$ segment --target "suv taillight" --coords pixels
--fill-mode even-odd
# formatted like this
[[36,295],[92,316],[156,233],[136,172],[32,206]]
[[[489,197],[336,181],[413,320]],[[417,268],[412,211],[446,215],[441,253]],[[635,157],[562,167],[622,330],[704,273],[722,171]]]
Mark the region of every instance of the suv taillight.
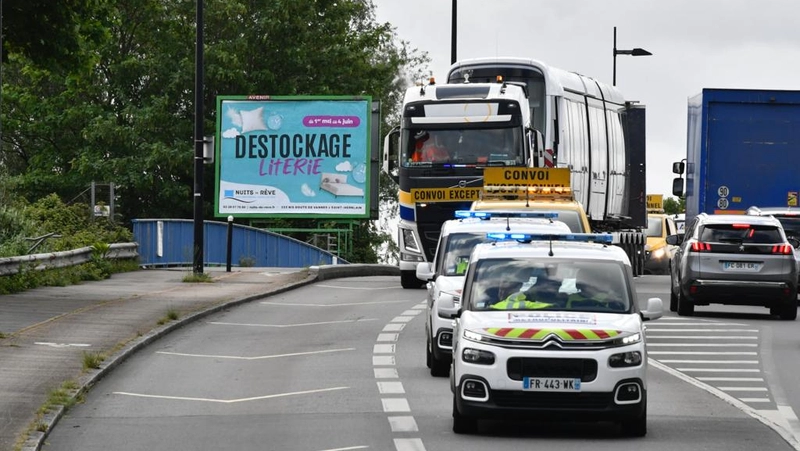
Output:
[[691,245],[691,251],[698,252],[707,252],[711,251],[711,247],[710,243],[696,242],[692,242]]
[[793,253],[793,249],[791,245],[785,244],[781,245],[776,245],[772,247],[772,253],[775,254],[789,255]]

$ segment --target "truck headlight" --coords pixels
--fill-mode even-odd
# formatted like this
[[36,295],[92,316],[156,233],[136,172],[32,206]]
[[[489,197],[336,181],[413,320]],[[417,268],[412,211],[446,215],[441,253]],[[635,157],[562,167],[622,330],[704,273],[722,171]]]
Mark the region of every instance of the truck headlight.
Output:
[[608,362],[609,366],[613,368],[632,367],[641,365],[642,361],[642,354],[638,351],[633,351],[629,352],[615,354],[610,356]]
[[407,250],[419,253],[420,252],[420,247],[416,239],[412,230],[410,229],[401,229],[403,240],[403,245]]
[[462,361],[469,363],[486,365],[490,365],[494,364],[495,360],[495,356],[492,352],[477,349],[469,348],[465,348],[462,353]]

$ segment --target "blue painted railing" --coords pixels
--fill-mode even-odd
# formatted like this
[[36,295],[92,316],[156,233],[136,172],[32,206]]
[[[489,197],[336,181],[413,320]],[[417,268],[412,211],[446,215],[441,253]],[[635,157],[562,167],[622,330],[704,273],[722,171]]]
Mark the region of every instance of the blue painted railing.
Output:
[[[304,267],[318,265],[341,264],[349,263],[329,252],[295,239],[261,229],[234,224],[232,234],[231,259],[232,266],[274,267]],[[191,266],[193,262],[194,232],[194,221],[182,219],[139,219],[133,221],[134,240],[138,243],[139,261],[142,266]],[[228,224],[224,222],[204,221],[204,264],[225,266],[227,262],[227,232]]]

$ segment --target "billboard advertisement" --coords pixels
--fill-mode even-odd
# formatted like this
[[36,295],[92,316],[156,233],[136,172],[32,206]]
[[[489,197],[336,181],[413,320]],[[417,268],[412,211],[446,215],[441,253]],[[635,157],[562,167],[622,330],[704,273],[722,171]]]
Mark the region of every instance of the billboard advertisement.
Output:
[[271,218],[284,217],[307,218],[331,217],[340,218],[369,218],[371,149],[370,142],[371,99],[367,96],[349,97],[220,96],[217,100],[217,124],[215,214],[222,217],[230,215],[243,218]]

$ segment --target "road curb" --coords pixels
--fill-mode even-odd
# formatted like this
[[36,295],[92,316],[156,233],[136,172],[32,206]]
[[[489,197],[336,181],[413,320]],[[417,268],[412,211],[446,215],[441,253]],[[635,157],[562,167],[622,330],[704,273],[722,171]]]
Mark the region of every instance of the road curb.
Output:
[[[339,278],[378,276],[399,276],[399,270],[397,266],[370,264],[350,264],[346,265],[329,265],[309,267],[307,276],[302,280],[278,287],[269,291],[229,301],[198,311],[157,328],[131,341],[118,351],[104,360],[98,368],[83,375],[77,381],[78,387],[70,393],[70,400],[76,400],[87,392],[104,377],[128,358],[155,341],[178,329],[222,310],[276,295],[320,281]],[[21,451],[40,451],[52,429],[68,410],[60,404],[43,416],[42,421],[37,425],[45,431],[36,430],[31,432],[22,447]]]

